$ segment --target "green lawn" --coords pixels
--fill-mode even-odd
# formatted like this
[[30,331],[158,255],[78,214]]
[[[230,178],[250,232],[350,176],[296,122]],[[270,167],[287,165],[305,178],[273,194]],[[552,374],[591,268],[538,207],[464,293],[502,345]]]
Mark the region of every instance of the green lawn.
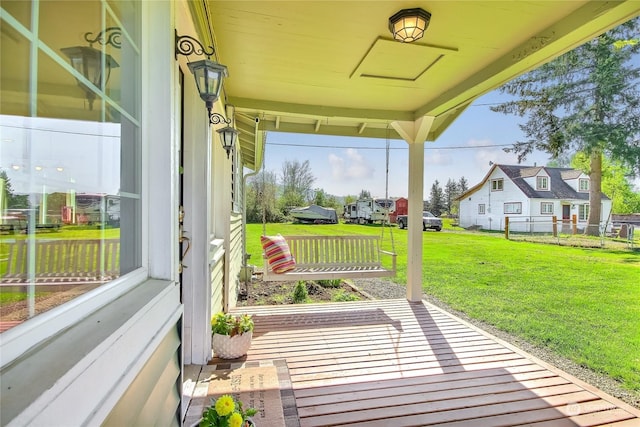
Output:
[[[640,252],[589,249],[509,241],[499,234],[456,232],[423,232],[423,290],[473,318],[484,321],[537,345],[549,348],[579,364],[608,375],[620,382],[623,387],[640,392]],[[381,234],[380,226],[267,224],[267,234],[293,235],[298,234]],[[398,261],[397,282],[406,283],[407,231],[394,229],[393,233]],[[248,224],[247,229],[247,244],[252,264],[262,265],[259,237],[262,233],[262,224]],[[390,247],[389,233],[385,232],[385,246]]]

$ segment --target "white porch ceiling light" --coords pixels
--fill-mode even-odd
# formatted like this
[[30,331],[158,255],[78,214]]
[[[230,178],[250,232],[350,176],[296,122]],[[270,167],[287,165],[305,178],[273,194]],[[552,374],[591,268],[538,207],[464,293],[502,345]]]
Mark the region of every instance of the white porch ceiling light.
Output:
[[428,12],[420,8],[414,8],[412,9],[405,9],[401,10],[389,18],[389,29],[395,39],[401,42],[407,43],[416,41],[423,37],[424,33],[430,22],[431,14]]

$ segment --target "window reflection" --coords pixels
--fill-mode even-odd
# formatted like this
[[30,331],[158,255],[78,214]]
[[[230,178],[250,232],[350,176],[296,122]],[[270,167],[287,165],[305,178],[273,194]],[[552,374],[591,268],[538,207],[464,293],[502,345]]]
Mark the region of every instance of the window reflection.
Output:
[[[29,6],[17,10],[24,16],[26,10],[40,17],[36,33],[46,48],[34,51],[21,23],[26,17],[14,17],[4,3],[0,45],[2,52],[0,91],[0,282],[0,332],[55,307],[141,266],[140,211],[139,68],[138,36],[124,32],[122,50],[111,45],[94,46],[91,66],[100,78],[89,79],[84,68],[64,52],[66,48],[88,45],[83,36],[88,32],[99,33],[101,21],[113,26],[126,22],[129,28],[138,28],[139,14],[134,2],[118,2],[119,8],[105,7],[108,3],[97,1],[66,1],[28,2]],[[118,64],[107,79],[109,59]],[[127,72],[126,88],[122,87],[121,72]]]

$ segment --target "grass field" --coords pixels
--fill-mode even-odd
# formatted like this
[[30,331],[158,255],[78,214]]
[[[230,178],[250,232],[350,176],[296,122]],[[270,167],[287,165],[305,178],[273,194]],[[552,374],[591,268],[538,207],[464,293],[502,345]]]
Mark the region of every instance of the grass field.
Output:
[[[626,388],[640,392],[640,252],[577,248],[507,240],[500,234],[446,232],[423,232],[423,290],[469,316],[486,322],[539,346],[544,346],[577,363],[618,380]],[[338,235],[355,234],[381,234],[380,226],[267,224],[267,234],[295,235],[300,234]],[[398,261],[398,272],[395,282],[406,284],[407,231],[394,229],[393,234]],[[247,229],[247,244],[252,264],[262,265],[259,237],[262,233],[262,224],[248,224]],[[386,229],[384,243],[386,248],[390,247],[390,236]]]

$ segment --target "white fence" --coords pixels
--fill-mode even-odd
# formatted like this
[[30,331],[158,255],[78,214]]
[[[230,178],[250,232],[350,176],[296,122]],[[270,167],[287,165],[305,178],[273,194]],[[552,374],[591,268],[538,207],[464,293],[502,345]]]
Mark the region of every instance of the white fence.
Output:
[[636,233],[634,224],[620,223],[614,227],[611,223],[603,222],[595,226],[590,226],[585,222],[579,222],[574,218],[568,221],[559,220],[555,217],[531,217],[505,218],[504,234],[507,239],[548,243],[570,246],[627,249],[634,249],[640,247],[640,233]]

